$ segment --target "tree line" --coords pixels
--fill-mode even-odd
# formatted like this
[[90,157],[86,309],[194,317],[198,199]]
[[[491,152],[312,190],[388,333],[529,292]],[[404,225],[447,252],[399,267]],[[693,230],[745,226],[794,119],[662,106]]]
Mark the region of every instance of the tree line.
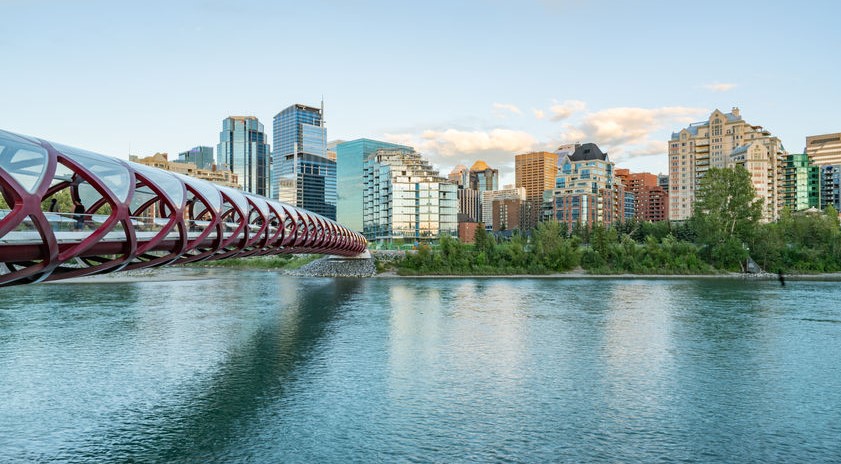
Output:
[[465,244],[453,238],[443,237],[434,248],[427,244],[420,245],[415,253],[409,253],[398,265],[398,272],[405,275],[479,275],[542,274],[564,272],[579,268],[596,274],[709,274],[730,271],[743,271],[748,257],[752,258],[764,271],[790,273],[841,272],[841,234],[837,210],[831,207],[820,213],[794,213],[784,209],[779,220],[771,223],[761,223],[762,201],[756,198],[749,172],[741,167],[720,169],[710,169],[700,183],[692,218],[682,222],[646,222],[631,220],[607,227],[600,224],[589,226],[576,224],[571,228],[554,221],[540,223],[529,237],[515,233],[510,240],[499,240],[482,229],[477,230],[474,244]]

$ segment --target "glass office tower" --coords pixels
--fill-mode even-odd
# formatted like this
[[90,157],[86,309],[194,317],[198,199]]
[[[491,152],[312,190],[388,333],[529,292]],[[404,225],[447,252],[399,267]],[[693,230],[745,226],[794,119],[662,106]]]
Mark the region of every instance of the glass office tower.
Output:
[[414,151],[411,147],[364,138],[340,143],[336,145],[337,197],[337,221],[354,231],[363,232],[363,200],[365,160],[377,150],[383,148],[401,149],[409,151]]
[[336,219],[336,162],[327,158],[326,147],[326,129],[324,125],[322,109],[296,104],[283,110],[274,117],[273,126],[273,138],[274,146],[271,179],[271,197],[290,204],[304,208],[332,219]]
[[238,177],[240,188],[247,192],[264,196],[268,195],[269,157],[269,146],[266,142],[263,124],[259,122],[257,118],[252,116],[230,116],[223,121],[223,129],[220,133],[220,142],[217,146],[217,163],[219,169],[226,169],[235,173]]

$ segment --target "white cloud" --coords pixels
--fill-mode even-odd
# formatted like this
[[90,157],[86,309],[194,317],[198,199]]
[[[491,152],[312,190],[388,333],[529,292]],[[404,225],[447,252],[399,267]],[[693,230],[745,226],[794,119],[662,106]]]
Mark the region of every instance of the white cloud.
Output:
[[738,85],[734,83],[719,83],[718,82],[714,83],[704,84],[703,87],[707,89],[714,92],[726,92],[734,88]]
[[[488,130],[466,130],[453,128],[420,130],[400,133],[385,134],[384,140],[411,146],[422,153],[445,173],[457,163],[468,165],[479,159],[500,170],[501,175],[509,175],[513,170],[513,158],[517,154],[541,150],[552,151],[562,144],[594,142],[609,153],[612,160],[621,162],[639,158],[658,160],[657,156],[661,154],[665,166],[667,147],[667,134],[704,118],[710,113],[708,109],[689,107],[672,107],[650,108],[624,107],[610,108],[593,112],[584,112],[585,103],[573,100],[558,104],[570,110],[569,116],[560,124],[558,137],[540,140],[527,131],[507,128],[496,128]],[[535,117],[549,116],[541,110],[533,110]]]
[[496,101],[493,105],[494,110],[501,110],[509,112],[516,114],[522,114],[522,111],[518,107],[513,104],[498,103]]
[[492,167],[503,170],[510,164],[516,154],[532,151],[539,145],[535,137],[525,131],[501,128],[497,128],[489,130],[461,130],[452,128],[443,130],[425,130],[417,134],[403,133],[384,135],[383,140],[412,146],[441,168],[444,173],[455,164],[461,163],[469,165],[479,159],[485,160]]
[[563,102],[553,104],[549,109],[551,115],[550,119],[554,121],[558,121],[566,119],[573,115],[575,113],[583,111],[586,109],[586,103],[578,100],[566,100]]
[[545,118],[545,113],[543,110],[539,109],[532,109],[533,112],[536,119],[541,120]]
[[632,107],[617,107],[586,114],[577,124],[565,124],[562,129],[560,142],[564,143],[591,142],[598,144],[602,149],[609,152],[614,160],[666,152],[666,141],[659,134],[666,130],[676,130],[708,114],[708,110],[702,108],[682,107],[640,108]]

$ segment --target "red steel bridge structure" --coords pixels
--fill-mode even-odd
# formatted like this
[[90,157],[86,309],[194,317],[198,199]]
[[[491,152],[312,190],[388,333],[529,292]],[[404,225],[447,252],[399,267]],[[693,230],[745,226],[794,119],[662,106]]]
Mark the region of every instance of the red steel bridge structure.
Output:
[[[366,251],[367,243],[362,235],[320,215],[287,204],[194,178],[43,140],[0,130],[0,275],[0,286],[49,281],[117,271],[237,257],[300,253],[315,253],[342,256],[356,256]],[[62,197],[76,206],[71,211],[60,211],[50,205],[50,199]]]

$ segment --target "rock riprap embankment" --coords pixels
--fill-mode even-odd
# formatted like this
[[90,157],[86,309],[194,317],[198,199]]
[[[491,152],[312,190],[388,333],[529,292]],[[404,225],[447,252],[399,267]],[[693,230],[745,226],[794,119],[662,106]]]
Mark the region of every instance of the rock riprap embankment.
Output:
[[373,259],[346,259],[331,257],[324,257],[307,264],[295,270],[287,271],[288,275],[315,277],[368,277],[373,276],[376,272],[375,264]]

